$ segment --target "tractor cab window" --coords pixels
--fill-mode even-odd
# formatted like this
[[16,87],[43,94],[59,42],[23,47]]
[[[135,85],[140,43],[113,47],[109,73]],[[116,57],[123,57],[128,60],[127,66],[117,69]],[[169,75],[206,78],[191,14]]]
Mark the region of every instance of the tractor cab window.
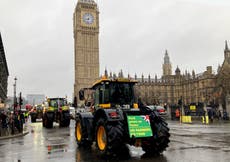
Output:
[[62,106],[68,105],[67,104],[66,100],[62,99],[60,100],[59,98],[58,103],[60,104],[57,104],[61,107]]
[[57,108],[60,107],[67,105],[67,101],[63,99],[54,99],[50,100],[49,106]]
[[58,105],[57,100],[50,100],[49,106],[54,107],[58,107]]
[[129,105],[133,102],[133,85],[132,85],[128,83],[121,83],[117,84],[117,83],[115,84],[111,84],[111,93],[110,91],[111,97],[111,103],[116,104],[122,105],[126,104],[130,104]]
[[104,84],[99,86],[101,87],[96,88],[94,95],[95,95],[95,104],[105,104],[110,103],[110,99],[109,101],[110,98],[109,93],[110,95],[109,90],[109,84],[107,83],[102,83]]

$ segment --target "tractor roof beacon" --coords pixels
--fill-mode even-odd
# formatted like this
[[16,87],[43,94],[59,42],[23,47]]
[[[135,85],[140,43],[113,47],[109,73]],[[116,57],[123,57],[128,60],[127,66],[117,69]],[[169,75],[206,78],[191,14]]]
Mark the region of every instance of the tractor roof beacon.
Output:
[[77,111],[76,117],[75,136],[79,147],[89,147],[95,141],[100,154],[107,155],[118,154],[122,152],[121,148],[125,148],[125,144],[140,146],[147,154],[156,155],[160,154],[168,147],[170,134],[169,133],[169,129],[166,122],[160,116],[150,109],[146,107],[138,105],[135,98],[134,87],[136,81],[123,78],[111,79],[104,78],[94,83],[92,87],[80,90],[79,97],[86,105],[83,111]]

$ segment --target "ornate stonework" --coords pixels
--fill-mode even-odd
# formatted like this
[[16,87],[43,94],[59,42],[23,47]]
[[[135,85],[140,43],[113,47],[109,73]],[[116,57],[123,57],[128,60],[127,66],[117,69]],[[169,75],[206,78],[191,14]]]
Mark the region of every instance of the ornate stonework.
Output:
[[167,50],[166,50],[164,58],[164,62],[162,68],[163,66],[163,76],[173,75],[172,74],[172,69],[170,60]]
[[[211,66],[207,66],[206,70],[202,73],[196,74],[193,70],[192,73],[186,72],[181,75],[181,70],[177,67],[174,74],[172,74],[172,65],[167,51],[165,52],[164,61],[162,66],[163,74],[161,78],[157,78],[157,75],[152,79],[150,75],[146,78],[142,75],[139,79],[135,74],[135,79],[140,81],[136,86],[137,94],[142,100],[148,104],[164,104],[171,105],[178,104],[179,99],[182,98],[183,104],[187,105],[191,103],[217,104],[221,104],[225,109],[229,106],[229,112],[230,110],[230,97],[225,97],[230,95],[230,51],[226,42],[224,53],[225,57],[223,64],[219,68],[217,73],[214,73]],[[99,76],[99,37],[98,39],[99,31],[99,12],[96,3],[92,0],[79,0],[75,9],[73,18],[74,20],[74,32],[75,64],[75,73],[74,96],[78,97],[78,93],[80,89],[90,87]],[[117,77],[123,77],[122,70]],[[110,73],[110,77],[116,77],[116,74]],[[108,76],[107,69],[104,76]],[[127,78],[131,78],[129,74]]]
[[[196,104],[201,104],[205,105],[216,106],[221,105],[229,114],[230,112],[230,51],[226,43],[224,52],[225,58],[221,67],[219,67],[217,73],[213,71],[211,66],[207,66],[206,70],[202,73],[196,74],[194,70],[190,73],[186,71],[182,75],[178,65],[173,75],[171,72],[171,64],[169,56],[167,50],[165,54],[163,66],[162,65],[163,74],[161,78],[159,78],[156,76],[152,79],[150,75],[148,77],[144,77],[143,73],[139,79],[136,74],[133,79],[137,80],[139,81],[135,88],[137,97],[143,99],[141,100],[147,104],[154,104],[165,105],[163,104],[172,105],[177,105],[179,100],[182,99],[183,105]],[[112,75],[111,71],[109,77],[106,69],[105,71],[105,76],[112,78],[116,77],[116,73]],[[123,77],[122,70],[118,75],[118,77]],[[127,78],[132,78],[129,74]]]
[[7,97],[7,93],[8,77],[9,75],[7,63],[6,61],[4,49],[2,40],[1,33],[0,34],[0,103],[4,101]]
[[79,0],[75,9],[74,16],[73,14],[74,28],[74,38],[75,60],[75,77],[74,92],[74,96],[78,97],[78,93],[81,88],[83,88],[90,87],[93,83],[99,76],[99,12],[97,6],[97,4],[92,0]]
[[[187,105],[193,103],[202,103],[208,105],[217,105],[221,104],[230,113],[230,98],[226,98],[230,93],[230,51],[226,42],[224,53],[225,58],[224,59],[222,66],[220,66],[216,74],[214,73],[211,66],[207,66],[206,70],[202,73],[197,74],[193,71],[190,73],[186,71],[183,75],[178,67],[177,67],[174,75],[170,74],[171,63],[170,63],[167,51],[164,58],[163,70],[163,74],[161,78],[157,78],[157,75],[153,80],[149,75],[147,79],[143,76],[140,78],[135,77],[136,80],[140,80],[136,88],[138,95],[142,100],[148,104],[164,104],[173,105],[178,104],[178,100],[182,97],[183,104]],[[229,111],[228,108],[228,104],[229,106]]]

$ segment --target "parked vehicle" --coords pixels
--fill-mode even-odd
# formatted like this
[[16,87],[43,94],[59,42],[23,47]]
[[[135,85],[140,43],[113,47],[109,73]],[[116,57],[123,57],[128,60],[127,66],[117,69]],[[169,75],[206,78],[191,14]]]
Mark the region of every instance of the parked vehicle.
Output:
[[152,110],[157,112],[160,116],[167,116],[167,112],[164,107],[155,105],[149,105],[146,107],[148,107]]

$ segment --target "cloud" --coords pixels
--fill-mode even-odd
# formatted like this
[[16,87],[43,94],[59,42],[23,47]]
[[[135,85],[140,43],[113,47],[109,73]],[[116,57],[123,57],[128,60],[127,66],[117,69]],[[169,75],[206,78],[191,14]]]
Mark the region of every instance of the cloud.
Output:
[[[106,0],[108,1],[97,0],[100,13],[100,73],[103,74],[105,66],[110,71],[115,72],[119,72],[121,68],[125,74],[129,73],[134,76],[135,72],[140,77],[142,73],[146,76],[150,74],[152,77],[156,74],[160,77],[162,73],[162,66],[164,53],[167,48],[173,67],[173,72],[178,64],[182,72],[186,70],[191,72],[193,69],[198,73],[203,72],[208,65],[213,66],[215,70],[218,65],[222,63],[224,54],[223,55],[224,41],[230,39],[230,11],[229,13],[230,2],[226,0],[213,1],[207,0],[199,1],[201,0],[146,0],[142,1],[138,0]],[[77,0],[73,1],[59,0],[42,0],[38,1],[32,0],[0,0],[0,20],[1,24],[0,28],[4,45],[10,74],[8,90],[9,90],[8,96],[13,94],[13,80],[14,76],[18,76],[18,86],[17,91],[21,91],[25,94],[38,93],[44,93],[48,96],[63,96],[67,95],[72,97],[74,80],[74,65],[73,24],[72,17]]]

